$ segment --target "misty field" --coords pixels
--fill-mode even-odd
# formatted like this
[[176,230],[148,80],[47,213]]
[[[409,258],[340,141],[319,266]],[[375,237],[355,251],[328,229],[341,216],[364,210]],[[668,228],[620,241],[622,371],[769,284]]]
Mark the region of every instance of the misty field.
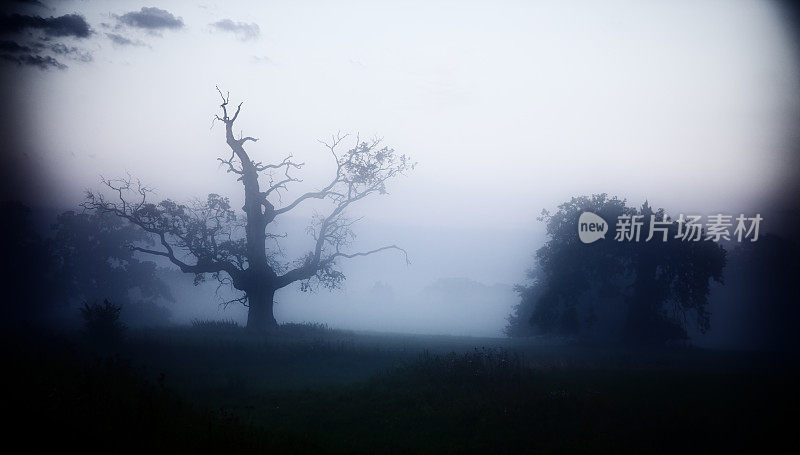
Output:
[[653,350],[546,345],[516,340],[354,333],[306,325],[285,325],[268,334],[256,335],[226,324],[200,324],[195,327],[132,331],[119,343],[90,343],[75,334],[29,335],[4,344],[10,382],[6,398],[16,434],[48,434],[28,439],[30,446],[84,444],[111,449],[162,448],[239,451],[320,452],[472,452],[476,453],[533,452],[664,452],[763,448],[792,437],[791,429],[798,418],[797,370],[783,367],[797,363],[785,356],[711,351],[684,348]]

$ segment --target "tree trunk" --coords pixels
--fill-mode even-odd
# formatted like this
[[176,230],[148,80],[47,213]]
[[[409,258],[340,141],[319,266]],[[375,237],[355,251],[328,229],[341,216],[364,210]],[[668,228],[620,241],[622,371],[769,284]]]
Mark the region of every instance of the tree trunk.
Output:
[[261,331],[277,327],[277,323],[273,313],[274,296],[275,290],[270,288],[266,288],[262,287],[261,289],[255,289],[251,292],[247,293],[249,308],[248,313],[247,328],[254,330]]

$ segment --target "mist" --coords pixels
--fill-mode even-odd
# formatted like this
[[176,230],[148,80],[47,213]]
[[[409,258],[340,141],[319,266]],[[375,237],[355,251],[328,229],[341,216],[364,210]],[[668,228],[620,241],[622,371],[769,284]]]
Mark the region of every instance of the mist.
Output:
[[[800,61],[797,8],[779,1],[351,1],[114,2],[108,1],[14,1],[0,8],[0,92],[1,96],[0,229],[12,266],[4,275],[4,361],[18,373],[14,406],[32,426],[52,429],[71,444],[115,451],[136,433],[147,449],[362,453],[391,448],[403,452],[636,451],[767,447],[788,434],[780,417],[797,402],[798,294],[800,206]],[[52,410],[43,425],[34,410]]]
[[[67,71],[38,71],[21,66],[5,68],[16,83],[5,85],[7,99],[13,100],[4,132],[24,155],[8,154],[9,165],[34,174],[11,191],[46,209],[69,209],[81,202],[85,188],[99,188],[99,175],[113,178],[128,173],[154,187],[158,196],[184,201],[214,192],[230,197],[234,208],[243,202],[241,193],[216,158],[225,154],[219,124],[211,128],[218,84],[245,105],[237,129],[260,139],[249,150],[255,160],[278,160],[289,155],[306,164],[301,180],[282,197],[288,200],[321,185],[333,164],[318,142],[339,131],[383,139],[419,163],[416,171],[393,184],[388,197],[366,201],[351,213],[367,222],[358,241],[366,246],[396,241],[411,253],[412,266],[377,258],[351,264],[345,292],[366,293],[378,280],[411,295],[442,278],[464,277],[486,285],[519,283],[544,232],[537,214],[573,196],[603,192],[619,195],[639,204],[648,200],[674,214],[787,210],[782,194],[792,181],[795,160],[791,143],[798,104],[797,56],[780,9],[774,4],[742,1],[724,6],[710,1],[694,5],[657,2],[589,2],[579,8],[550,1],[531,5],[511,1],[496,9],[480,2],[378,5],[356,2],[327,6],[278,3],[264,9],[245,2],[225,6],[160,5],[175,18],[175,27],[151,28],[122,19],[134,6],[61,2],[51,7],[52,14],[79,12],[97,29],[89,39],[66,37],[67,42],[81,44],[92,56],[92,62],[71,62]],[[364,329],[373,329],[366,320],[384,320],[378,307],[363,303]],[[316,208],[300,207],[296,226],[302,229]],[[291,239],[291,251],[302,252],[303,232]],[[235,24],[258,24],[241,37]],[[311,314],[286,308],[287,316],[313,318]],[[245,16],[224,28],[215,25],[219,20]],[[308,299],[285,290],[283,300]],[[475,326],[476,334],[495,330]],[[450,333],[442,320],[437,330]]]

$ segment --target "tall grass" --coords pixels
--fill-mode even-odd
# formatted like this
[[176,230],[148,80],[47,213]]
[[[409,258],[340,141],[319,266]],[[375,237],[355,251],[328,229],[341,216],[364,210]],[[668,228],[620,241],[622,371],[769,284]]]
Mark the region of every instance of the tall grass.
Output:
[[241,328],[237,322],[233,320],[221,320],[199,319],[195,319],[191,321],[191,327],[199,330],[224,331],[237,330]]

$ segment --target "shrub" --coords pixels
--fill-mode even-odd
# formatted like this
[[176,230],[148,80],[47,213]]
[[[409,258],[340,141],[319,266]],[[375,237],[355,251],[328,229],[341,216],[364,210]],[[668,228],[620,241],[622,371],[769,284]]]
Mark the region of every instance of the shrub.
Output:
[[109,343],[121,342],[126,326],[119,321],[121,306],[115,305],[105,298],[102,304],[85,302],[80,311],[84,321],[84,333],[90,341]]

